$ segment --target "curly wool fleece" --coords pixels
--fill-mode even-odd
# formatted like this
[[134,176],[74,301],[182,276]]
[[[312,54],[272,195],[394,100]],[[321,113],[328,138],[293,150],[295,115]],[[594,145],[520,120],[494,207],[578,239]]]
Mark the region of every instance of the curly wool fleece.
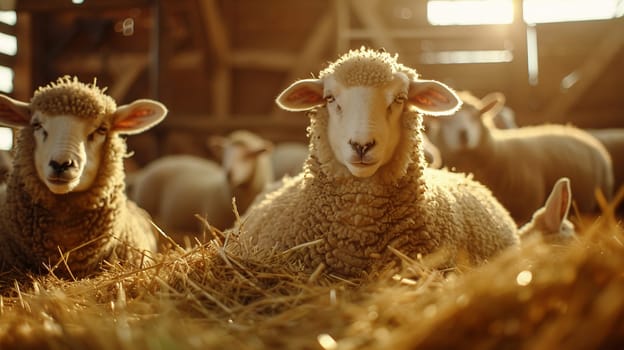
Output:
[[[397,258],[391,247],[411,257],[443,250],[447,258],[441,265],[453,266],[461,255],[467,257],[470,263],[480,264],[505,248],[517,244],[516,226],[505,209],[496,201],[487,188],[463,175],[432,169],[426,169],[422,145],[422,115],[406,110],[402,116],[401,138],[392,162],[384,165],[370,178],[357,178],[351,175],[345,167],[335,159],[328,140],[328,112],[324,106],[309,113],[311,124],[308,129],[310,141],[310,155],[301,174],[285,182],[282,187],[269,194],[249,211],[242,225],[241,242],[260,255],[297,247],[294,252],[309,270],[322,266],[332,272],[347,276],[358,277],[392,266]],[[366,80],[369,84],[379,84],[380,71],[393,71],[406,68],[394,62],[389,54],[366,51],[364,59],[359,56],[360,51],[351,51],[347,57],[338,61],[344,70],[335,65],[329,66],[339,72],[352,72],[343,78],[356,85]],[[371,60],[375,63],[374,78],[367,79],[366,71],[370,65],[360,63]],[[352,61],[358,69],[345,69]],[[348,79],[358,73],[357,78]]]
[[[98,174],[91,188],[85,191],[59,195],[52,193],[38,177],[34,164],[34,153],[35,143],[32,126],[28,126],[19,130],[15,151],[14,169],[9,178],[5,201],[0,210],[4,239],[4,263],[35,271],[41,271],[45,265],[55,265],[60,259],[59,250],[68,254],[67,263],[74,277],[83,276],[95,271],[103,260],[123,259],[139,264],[144,257],[143,251],[155,251],[156,244],[148,214],[128,200],[125,194],[123,158],[126,154],[126,144],[118,134],[109,134],[102,148],[104,152]],[[114,101],[95,86],[81,83],[74,79],[62,78],[53,84],[38,90],[32,100],[31,104],[49,113],[73,114],[84,117],[105,119],[116,109]],[[68,271],[57,271],[61,276]]]

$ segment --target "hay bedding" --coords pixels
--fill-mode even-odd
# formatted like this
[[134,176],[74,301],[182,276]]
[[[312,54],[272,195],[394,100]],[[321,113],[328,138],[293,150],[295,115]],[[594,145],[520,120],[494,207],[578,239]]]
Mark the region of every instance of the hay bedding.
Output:
[[415,261],[404,259],[401,273],[382,273],[370,281],[346,281],[337,276],[307,273],[287,254],[273,256],[269,261],[257,261],[234,256],[223,248],[238,244],[234,235],[188,249],[172,248],[157,258],[153,265],[140,271],[112,264],[101,275],[77,281],[61,280],[52,275],[13,279],[20,274],[2,276],[3,294],[0,303],[0,348],[183,349],[433,349],[437,348],[488,349],[551,349],[624,348],[624,237],[621,228],[611,220],[603,218],[584,229],[581,239],[568,247],[550,246],[533,241],[519,251],[509,251],[487,265],[472,269],[464,267],[451,271],[437,271],[429,268],[426,258]]

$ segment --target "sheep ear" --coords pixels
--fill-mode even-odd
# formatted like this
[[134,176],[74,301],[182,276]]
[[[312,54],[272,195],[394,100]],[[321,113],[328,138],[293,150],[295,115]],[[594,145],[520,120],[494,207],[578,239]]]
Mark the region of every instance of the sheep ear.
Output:
[[161,122],[168,112],[164,105],[155,101],[147,99],[139,99],[129,104],[118,107],[113,116],[113,122],[112,131],[130,135],[140,133],[148,129]]
[[545,208],[544,215],[544,221],[549,231],[556,232],[560,229],[562,222],[567,219],[571,204],[571,197],[570,180],[567,178],[560,178],[555,184],[551,193],[548,198],[544,207]]
[[434,116],[450,115],[458,110],[462,103],[454,91],[444,84],[433,80],[415,80],[410,82],[408,94],[408,101],[415,110],[423,114]]
[[308,110],[320,105],[324,104],[323,93],[323,82],[319,79],[303,79],[292,84],[287,88],[276,98],[276,102],[280,108],[289,111],[303,111]]
[[480,102],[482,107],[481,107],[479,112],[482,115],[489,112],[493,116],[497,115],[503,108],[505,104],[506,100],[505,96],[499,92],[494,92],[489,94],[482,98]]
[[31,117],[30,107],[28,103],[22,102],[0,94],[0,124],[4,125],[4,126],[20,128],[29,125]]

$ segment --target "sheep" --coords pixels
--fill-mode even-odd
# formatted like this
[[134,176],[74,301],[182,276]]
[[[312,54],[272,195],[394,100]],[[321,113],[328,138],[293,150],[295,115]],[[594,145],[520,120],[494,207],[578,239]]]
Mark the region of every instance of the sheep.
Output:
[[0,94],[0,123],[18,129],[13,165],[14,169],[10,175],[0,210],[3,244],[0,250],[0,259],[4,266],[42,274],[62,261],[60,267],[53,271],[60,276],[82,277],[96,272],[104,261],[120,261],[139,266],[157,247],[149,215],[126,197],[124,190],[123,158],[126,154],[125,142],[119,135],[140,133],[162,121],[168,110],[159,102],[143,99],[117,107],[115,101],[96,85],[96,81],[90,84],[81,83],[76,77],[64,76],[36,90],[28,104]]
[[422,113],[438,116],[453,113],[461,102],[452,90],[440,82],[420,79],[416,71],[397,62],[397,57],[384,52],[363,48],[349,51],[321,72],[318,79],[305,79],[294,82],[277,97],[276,103],[287,111],[306,111],[311,120],[308,130],[310,153],[302,172],[293,178],[285,179],[282,187],[268,194],[250,209],[233,232],[238,232],[240,246],[231,249],[261,257],[278,252],[290,252],[309,270],[326,270],[331,273],[355,278],[373,275],[394,265],[398,255],[404,254],[412,258],[437,251],[446,256],[439,266],[454,266],[462,256],[471,264],[483,263],[505,249],[518,244],[517,228],[508,213],[486,187],[464,175],[426,167],[422,147]]
[[431,140],[440,150],[444,165],[455,171],[473,174],[475,179],[490,188],[495,196],[508,210],[519,225],[526,223],[532,215],[544,202],[549,191],[559,178],[568,177],[571,181],[572,193],[580,211],[584,213],[593,213],[598,208],[594,190],[599,189],[607,198],[611,197],[613,189],[612,163],[606,149],[593,137],[586,132],[570,125],[558,125],[552,124],[522,127],[515,129],[501,130],[492,126],[491,117],[500,107],[504,99],[501,94],[493,93],[480,100],[466,92],[459,94],[463,101],[463,105],[453,118],[439,118],[429,125],[428,134]]
[[574,239],[576,235],[574,224],[568,218],[572,197],[570,184],[570,180],[564,177],[559,179],[555,184],[543,207],[536,211],[529,222],[519,228],[518,234],[523,242],[533,237],[539,237],[547,242],[556,244],[567,243]]
[[280,179],[285,175],[293,176],[301,172],[306,159],[307,159],[309,152],[307,144],[296,142],[283,142],[274,145],[271,155],[272,166],[275,179]]
[[135,175],[131,198],[158,219],[158,223],[174,237],[195,232],[202,227],[202,223],[195,218],[196,214],[202,216],[213,226],[221,230],[231,227],[235,219],[232,203],[232,197],[236,198],[236,208],[240,213],[244,213],[256,196],[269,183],[273,182],[273,172],[270,157],[271,143],[252,133],[244,130],[237,130],[224,137],[211,137],[211,148],[222,155],[222,166],[215,162],[204,158],[190,155],[176,155],[163,157],[151,163]]
[[590,129],[586,130],[603,144],[611,156],[614,176],[614,190],[617,190],[624,186],[624,128],[607,128],[605,129]]

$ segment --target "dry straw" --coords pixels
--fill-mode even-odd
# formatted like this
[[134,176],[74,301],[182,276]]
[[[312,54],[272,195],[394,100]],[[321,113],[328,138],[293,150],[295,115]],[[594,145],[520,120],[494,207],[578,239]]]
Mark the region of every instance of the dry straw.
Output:
[[424,349],[447,348],[476,349],[554,349],[623,348],[624,339],[624,235],[610,208],[603,203],[604,215],[583,228],[579,240],[568,246],[551,246],[538,241],[528,243],[520,250],[509,251],[484,266],[443,271],[429,269],[430,259],[404,259],[401,272],[382,273],[367,281],[347,281],[319,269],[313,272],[305,271],[292,258],[293,254],[276,254],[263,261],[242,258],[231,253],[238,242],[236,233],[224,234],[209,227],[212,240],[188,249],[178,247],[167,250],[148,268],[137,270],[118,265],[107,266],[105,272],[93,278],[74,281],[63,280],[50,275],[15,279],[19,274],[2,276],[4,291],[0,303],[0,348],[181,349]]

